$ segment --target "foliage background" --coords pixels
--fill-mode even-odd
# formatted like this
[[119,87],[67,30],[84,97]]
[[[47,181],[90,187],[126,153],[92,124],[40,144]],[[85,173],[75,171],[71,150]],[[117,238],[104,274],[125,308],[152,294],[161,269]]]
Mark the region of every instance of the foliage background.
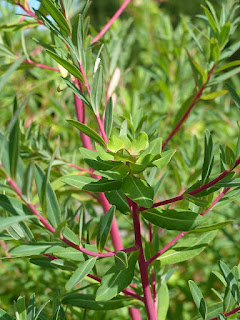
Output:
[[[186,58],[185,47],[194,54],[197,62],[203,63],[203,58],[199,52],[188,31],[187,22],[191,21],[201,27],[203,22],[194,16],[202,11],[199,5],[204,1],[169,1],[159,4],[149,0],[135,0],[104,38],[109,48],[115,48],[114,37],[122,39],[116,62],[121,70],[121,81],[117,90],[118,100],[115,111],[116,124],[121,120],[118,114],[126,116],[130,113],[136,116],[140,109],[146,115],[148,128],[152,125],[160,127],[162,136],[166,138],[174,122],[174,118],[182,103],[193,89],[192,74]],[[15,75],[1,93],[0,124],[2,129],[10,121],[13,96],[17,92],[19,99],[31,92],[32,94],[25,113],[22,117],[22,146],[22,154],[27,158],[35,159],[46,165],[59,137],[61,142],[61,154],[64,159],[76,163],[81,163],[78,151],[80,145],[78,133],[71,129],[64,120],[75,117],[75,113],[72,93],[66,90],[58,93],[58,88],[63,89],[63,84],[58,75],[48,70],[29,68],[26,64]],[[238,134],[238,127],[236,121],[239,117],[239,111],[228,95],[212,101],[204,101],[198,104],[182,130],[173,140],[170,147],[178,149],[176,157],[169,166],[164,183],[161,187],[161,199],[176,195],[186,186],[191,185],[193,177],[197,178],[201,164],[195,158],[193,162],[192,135],[198,137],[198,160],[203,152],[203,134],[206,127],[211,131],[215,143],[216,165],[215,173],[219,173],[218,148],[220,143],[235,148]],[[225,218],[234,219],[234,225],[219,231],[217,239],[200,255],[192,260],[178,265],[169,283],[171,301],[167,319],[193,319],[196,312],[187,283],[189,279],[197,280],[208,301],[216,302],[217,298],[211,291],[211,287],[220,288],[219,280],[211,273],[219,258],[232,266],[239,264],[239,199],[233,196],[233,203],[216,207],[213,211],[218,222]],[[13,302],[21,294],[28,300],[32,292],[36,292],[36,300],[39,305],[49,299],[56,298],[63,289],[66,282],[69,277],[68,273],[52,269],[42,269],[30,263],[29,259],[7,259],[7,249],[2,241],[0,255],[6,259],[0,261],[0,307],[13,313]],[[47,42],[50,34],[41,27],[36,30],[2,32],[2,37],[15,52],[31,52],[37,47],[33,38]],[[106,23],[119,6],[119,1],[110,0],[106,1],[94,1],[90,10],[91,21],[93,33]],[[0,19],[1,25],[17,22],[19,17],[14,15],[15,9],[2,1],[0,5],[1,10]],[[162,233],[159,245],[162,246],[172,239],[174,232]],[[53,65],[52,60],[40,51],[36,57],[48,65]],[[130,223],[123,217],[119,215],[120,228],[124,229]],[[96,319],[111,319],[111,314],[100,313],[95,315]],[[120,310],[116,319],[128,319],[127,311]],[[10,62],[8,58],[0,56],[1,70]],[[231,80],[235,88],[239,88],[239,78],[235,76]],[[26,133],[32,120],[35,124],[31,135]],[[50,315],[54,301],[47,306],[46,312]],[[58,197],[65,201],[67,196],[58,191]],[[67,209],[71,210],[66,201],[63,210]],[[36,148],[41,151],[37,155],[32,151]],[[239,37],[238,31],[231,41]],[[125,246],[130,240],[124,237]],[[222,85],[215,84],[218,89],[222,89]],[[77,200],[85,199],[82,194]],[[164,117],[164,121],[154,122]],[[97,219],[97,213],[93,212],[93,216]],[[159,178],[163,176],[164,172],[160,172]],[[234,58],[239,57],[236,52]]]

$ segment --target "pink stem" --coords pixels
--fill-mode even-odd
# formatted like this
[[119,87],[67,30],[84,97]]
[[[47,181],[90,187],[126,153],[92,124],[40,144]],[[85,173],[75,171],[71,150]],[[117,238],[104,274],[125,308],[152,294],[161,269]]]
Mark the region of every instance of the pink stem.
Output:
[[51,67],[43,64],[37,63],[31,60],[24,60],[23,62],[34,65],[35,66],[41,68],[51,70],[60,72],[58,71],[61,71],[57,68]]
[[196,96],[186,112],[178,123],[174,130],[172,131],[168,137],[164,142],[162,146],[162,149],[164,149],[167,144],[172,137],[178,132],[183,122],[186,120],[190,113],[192,109],[199,100],[200,99],[203,92],[211,77],[216,66],[215,64],[209,72],[207,80],[200,89],[196,95]]
[[[183,231],[162,249],[160,251],[147,261],[148,266],[149,265],[166,251],[171,247],[181,238],[187,233]],[[230,188],[225,188],[223,192],[221,192],[217,198],[213,201],[211,206],[204,212],[201,215],[203,216],[208,213],[221,198],[228,192]]]
[[79,67],[83,77],[84,78],[85,86],[87,90],[89,96],[90,98],[90,89],[89,85],[85,72],[81,63],[79,61]]
[[70,163],[67,162],[66,164],[70,167],[72,167],[84,172],[91,174],[92,172],[89,170],[85,168],[77,166],[77,165]]
[[107,137],[105,133],[104,127],[99,114],[96,114],[96,118],[98,123],[101,134],[106,144],[108,141]]
[[40,20],[36,18],[38,17],[30,10],[24,6],[18,1],[15,3],[22,8],[28,15],[34,18],[41,24],[42,24],[44,23]]
[[137,205],[134,202],[132,205],[132,215],[134,227],[135,237],[135,242],[136,244],[139,248],[139,258],[138,260],[140,271],[144,296],[144,302],[147,314],[149,320],[157,320],[157,317],[153,302],[150,285],[148,275],[148,265],[145,259],[144,254],[143,248],[142,244],[141,233],[139,218],[139,214]]
[[[80,250],[81,252],[94,257],[104,258],[105,257],[110,257],[115,256],[116,252],[99,253],[94,252],[87,250],[84,248],[80,248]],[[127,252],[125,253],[138,250],[137,246],[135,244],[135,246],[120,250],[120,251]]]
[[[231,311],[230,311],[226,313],[224,313],[225,318],[226,317],[236,313],[239,311],[240,311],[240,306],[237,307]],[[218,320],[218,317],[213,317],[215,318],[207,319],[205,320]]]
[[98,41],[107,31],[115,21],[122,13],[130,2],[132,0],[125,0],[123,4],[122,5],[113,16],[105,26],[99,33],[91,42],[92,44]]
[[[152,208],[157,207],[171,203],[178,201],[183,200],[186,194],[193,195],[194,195],[203,191],[213,186],[218,182],[221,180],[235,168],[240,164],[240,158],[238,158],[233,168],[231,169],[227,169],[221,174],[217,177],[208,183],[203,185],[200,187],[185,194],[159,202],[155,203],[152,207]],[[138,210],[143,211],[148,209],[146,208],[140,207],[140,209]]]

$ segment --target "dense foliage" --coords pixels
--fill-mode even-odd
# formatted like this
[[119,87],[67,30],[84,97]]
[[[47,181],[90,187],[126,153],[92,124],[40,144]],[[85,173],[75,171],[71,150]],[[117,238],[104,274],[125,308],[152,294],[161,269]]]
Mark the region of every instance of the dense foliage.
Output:
[[238,93],[240,62],[237,57],[240,47],[238,39],[239,9],[236,1],[227,0],[213,7],[210,1],[203,4],[199,15],[192,17],[180,14],[172,17],[173,4],[153,0],[117,1],[112,9],[106,13],[105,23],[121,4],[127,4],[124,12],[103,35],[97,35],[102,26],[105,8],[84,0],[41,0],[39,10],[32,10],[27,0],[18,1],[10,0],[0,4],[0,75],[0,123],[0,252],[1,256],[0,319],[112,319],[196,319],[239,319],[240,301],[239,289],[240,269],[238,257],[240,235],[238,214],[240,187],[239,170],[240,140],[238,120],[240,101]]

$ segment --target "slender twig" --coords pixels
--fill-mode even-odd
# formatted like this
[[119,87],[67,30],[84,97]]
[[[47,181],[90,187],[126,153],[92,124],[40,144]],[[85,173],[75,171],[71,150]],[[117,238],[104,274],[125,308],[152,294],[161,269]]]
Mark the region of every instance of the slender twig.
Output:
[[[160,251],[147,261],[148,266],[149,265],[154,261],[166,251],[175,244],[178,240],[184,236],[187,232],[184,231],[180,233],[175,238],[162,249]],[[213,201],[211,206],[205,211],[201,214],[203,216],[209,212],[222,197],[228,192],[230,188],[225,188],[223,192],[221,192],[217,198]]]
[[178,123],[175,128],[170,134],[167,139],[163,142],[162,149],[164,149],[167,144],[172,137],[178,132],[181,127],[181,126],[185,120],[186,120],[190,113],[193,107],[194,107],[201,97],[203,92],[211,77],[213,73],[216,66],[215,63],[214,65],[211,69],[208,74],[207,80],[202,86],[197,93],[194,99],[189,107],[181,119]]
[[[152,207],[153,208],[168,204],[179,201],[184,199],[184,198],[187,194],[192,195],[194,195],[203,191],[213,186],[223,179],[225,177],[232,171],[240,164],[240,159],[239,157],[235,163],[234,167],[230,169],[226,169],[224,172],[214,179],[206,184],[203,185],[198,188],[191,191],[185,194],[182,194],[179,196],[172,198],[159,202],[155,203]],[[139,210],[142,211],[147,210],[147,208],[142,207],[141,206]]]
[[[240,306],[239,306],[234,309],[226,313],[223,313],[225,317],[227,317],[238,312],[239,310],[240,312]],[[217,317],[213,317],[215,318],[205,319],[208,320],[216,320],[220,319]]]
[[16,1],[16,4],[20,7],[30,16],[34,18],[41,24],[43,24],[43,22],[37,18],[37,16],[28,8],[22,4],[21,5],[20,1]]
[[[99,253],[94,252],[87,250],[84,248],[80,248],[80,250],[81,252],[94,257],[101,257],[99,258],[110,257],[115,256],[116,252]],[[125,249],[119,250],[124,252],[125,252],[125,253],[134,251],[138,250],[137,246],[136,245]]]
[[122,5],[113,16],[108,22],[105,26],[91,42],[92,44],[98,41],[107,31],[115,21],[122,13],[130,2],[132,0],[125,0],[123,4]]
[[134,203],[132,203],[132,208],[131,206],[134,229],[135,237],[135,242],[136,244],[139,248],[139,257],[138,261],[139,265],[143,291],[144,295],[144,302],[147,314],[149,320],[157,320],[157,317],[153,302],[150,285],[148,275],[148,265],[145,259],[144,254],[142,243],[141,232],[139,218],[139,212],[137,205]]
[[37,63],[31,60],[24,60],[23,62],[33,65],[36,67],[50,70],[57,71],[59,72],[60,70],[57,68],[51,67],[43,64]]

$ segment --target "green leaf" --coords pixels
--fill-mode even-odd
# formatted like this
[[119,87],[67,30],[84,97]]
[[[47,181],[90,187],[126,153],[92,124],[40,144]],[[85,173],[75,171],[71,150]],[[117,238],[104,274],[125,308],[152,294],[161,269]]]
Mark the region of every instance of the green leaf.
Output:
[[12,76],[22,63],[25,58],[26,57],[21,57],[21,58],[17,60],[12,64],[10,66],[3,75],[0,76],[0,91],[2,91],[3,87],[4,87],[11,76]]
[[80,71],[80,70],[70,63],[64,59],[59,56],[55,53],[49,50],[46,50],[46,51],[53,59],[67,70],[72,75],[78,79],[82,83],[84,83],[84,79]]
[[125,252],[121,251],[117,251],[114,257],[115,262],[115,266],[120,270],[124,270],[124,269],[128,268],[128,261],[127,254]]
[[111,170],[102,170],[94,171],[94,174],[99,175],[100,175],[105,178],[112,180],[116,180],[125,178],[128,175],[129,171],[129,167],[124,164],[121,164],[121,165],[117,167],[118,166],[113,166]]
[[[18,163],[20,151],[19,146],[19,137],[20,133],[19,128],[19,119],[17,119],[10,133],[9,142],[9,146],[10,146],[9,150],[10,166],[11,177],[15,180],[16,180],[16,178]],[[14,106],[13,113],[15,113],[17,111],[18,107],[17,99],[15,96],[14,102]]]
[[33,293],[30,298],[27,309],[27,320],[34,320],[35,310],[35,294]]
[[225,83],[225,85],[227,88],[232,98],[238,107],[239,109],[240,107],[240,98],[236,91],[235,90],[229,83]]
[[126,214],[130,214],[130,209],[125,195],[121,189],[117,190],[111,191],[108,192],[105,192],[105,195],[110,204],[111,204],[117,207],[115,208],[121,212],[121,213]]
[[160,287],[157,294],[157,311],[158,319],[165,320],[166,320],[167,314],[169,307],[169,291],[166,283],[161,283]]
[[13,320],[13,318],[12,318],[2,309],[0,309],[0,319],[3,320]]
[[72,89],[73,93],[81,100],[82,100],[84,104],[90,108],[92,110],[93,110],[92,106],[88,100],[78,88],[71,82],[67,79],[66,78],[62,78],[66,83],[68,87]]
[[218,316],[218,320],[227,320],[227,319],[223,314],[219,314]]
[[50,264],[54,267],[62,270],[71,271],[75,271],[77,267],[73,262],[72,264],[72,262],[61,259],[53,259],[55,260],[50,260]]
[[30,196],[32,185],[34,173],[34,166],[33,162],[30,162],[24,173],[24,175],[22,183],[22,196],[26,198],[27,201],[30,201]]
[[112,135],[107,144],[107,148],[111,151],[115,153],[116,152],[124,148],[124,144],[122,140],[118,138],[114,135]]
[[204,157],[204,161],[202,171],[202,184],[205,184],[207,180],[211,173],[214,160],[213,143],[211,135],[209,131],[207,129],[205,132],[205,142]]
[[223,222],[218,223],[205,226],[200,227],[193,230],[188,233],[199,233],[206,232],[214,230],[220,229],[228,225],[233,223],[233,221],[232,220],[228,220]]
[[106,212],[102,218],[98,229],[97,238],[97,247],[99,252],[102,252],[104,248],[107,241],[108,236],[110,232],[114,215],[115,211],[115,207],[113,206]]
[[79,245],[80,240],[79,239],[77,235],[68,227],[66,227],[68,226],[64,227],[63,234],[64,237],[68,240],[76,244],[77,245]]
[[219,262],[219,266],[226,281],[228,286],[229,286],[234,299],[237,304],[239,304],[240,298],[239,290],[238,286],[238,282],[234,275],[229,268],[224,262],[220,261]]
[[34,320],[37,320],[38,319],[40,314],[41,314],[42,311],[45,307],[50,301],[51,300],[48,300],[46,301],[41,305],[36,314],[34,318]]
[[157,168],[162,169],[169,163],[176,151],[177,150],[167,150],[169,151],[162,152],[161,157],[160,159],[153,161],[153,163]]
[[194,229],[204,221],[204,218],[200,215],[191,211],[187,210],[177,209],[179,210],[170,209],[164,210],[157,208],[152,208],[154,209],[150,209],[143,211],[141,211],[141,215],[148,221],[153,224],[165,229],[169,230],[188,231]]
[[66,290],[69,290],[77,284],[89,273],[90,273],[93,268],[95,264],[97,259],[96,257],[93,257],[89,259],[82,263],[72,275],[68,281],[65,286]]
[[102,192],[116,190],[120,189],[122,182],[121,180],[113,181],[115,180],[100,179],[96,179],[88,177],[82,176],[69,175],[62,178],[61,181],[62,181],[70,185],[78,188],[84,190],[96,192]]
[[24,204],[22,202],[15,199],[9,196],[4,195],[0,194],[0,207],[1,207],[7,211],[14,215],[18,215],[23,216],[27,215],[32,216],[32,211]]
[[77,15],[74,21],[72,33],[72,40],[75,47],[77,51],[78,58],[80,61],[83,66],[83,58],[84,52],[83,54],[84,46],[84,42],[83,23],[83,18],[81,14],[80,14],[78,15]]
[[51,260],[49,258],[45,257],[35,257],[37,258],[33,258],[29,259],[29,262],[33,264],[41,267],[42,268],[54,269],[54,268],[51,264]]
[[102,66],[100,66],[94,75],[93,82],[91,89],[91,93],[90,97],[92,106],[95,113],[96,114],[98,115],[99,113],[101,102],[103,91],[103,75]]
[[223,95],[229,92],[226,90],[219,90],[221,91],[217,91],[201,96],[201,100],[214,100],[214,99]]
[[176,245],[175,245],[164,253],[157,259],[161,262],[161,266],[178,263],[184,261],[188,260],[201,253],[207,246],[215,237],[217,233],[217,231],[212,231],[210,232],[204,233],[200,235],[198,235],[184,236],[187,238],[180,239]]
[[123,270],[119,270],[116,266],[111,267],[106,273],[103,277],[102,280],[101,284],[96,294],[96,301],[108,301],[110,300],[127,287],[131,282],[133,278],[134,274],[135,267],[138,257],[138,251],[134,252],[131,252],[129,256],[128,263],[128,268],[127,268]]
[[22,245],[12,248],[9,252],[12,254],[10,255],[19,256],[27,256],[45,254],[51,254],[61,248],[61,243],[34,243],[30,244]]
[[198,206],[201,207],[205,208],[209,206],[210,204],[208,200],[199,198],[188,194],[185,194],[184,197],[184,199],[188,200],[188,201],[193,203]]
[[138,153],[146,148],[148,144],[148,135],[144,132],[140,132],[134,139],[131,144],[130,149],[131,150],[129,150],[131,154],[138,154]]
[[222,47],[223,49],[229,40],[229,36],[231,31],[231,24],[230,22],[226,22],[222,28],[221,29],[219,37],[220,45],[221,49]]
[[215,69],[214,73],[217,73],[225,70],[229,68],[236,67],[234,66],[239,66],[240,64],[240,60],[234,60],[236,61],[232,61],[228,63],[227,63],[220,67],[216,69]]
[[210,42],[211,46],[211,54],[214,61],[215,62],[217,62],[219,60],[221,52],[219,46],[219,44],[216,38],[214,37],[212,37]]
[[206,7],[202,5],[200,6],[204,9],[205,13],[206,16],[209,24],[212,30],[215,35],[218,35],[218,27],[216,22],[209,9]]
[[207,306],[204,298],[200,290],[197,285],[196,285],[194,281],[190,280],[191,281],[188,281],[192,296],[193,296],[193,299],[196,305],[198,310],[202,317],[202,319],[206,319],[207,311]]
[[223,302],[223,306],[224,312],[225,312],[229,311],[233,309],[235,304],[235,301],[233,297],[229,286],[228,285],[225,289]]
[[104,122],[104,128],[107,138],[109,138],[111,134],[113,121],[113,108],[112,99],[111,96],[107,103],[105,115]]
[[137,302],[137,300],[132,298],[128,297],[121,296],[119,295],[109,301],[101,301],[99,302],[95,300],[95,295],[91,294],[69,294],[63,298],[62,303],[68,305],[91,310],[98,310],[102,311],[109,310],[113,310],[118,309],[132,305]]
[[83,124],[77,121],[73,120],[67,120],[68,122],[69,123],[75,127],[88,136],[96,142],[103,146],[105,149],[106,145],[102,137],[96,132],[86,125]]
[[75,249],[70,247],[66,248],[62,247],[57,247],[59,248],[55,248],[53,252],[53,255],[58,257],[61,258],[74,261],[80,262],[84,262],[85,260],[83,253]]
[[17,310],[15,314],[16,314],[16,318],[19,320],[27,320],[27,315],[25,301],[25,297],[20,296],[17,300],[16,304],[16,308]]
[[28,220],[36,218],[35,216],[17,216],[15,217],[10,217],[4,218],[0,217],[0,231],[4,230],[4,229],[9,227],[19,222],[26,220]]
[[[46,178],[41,168],[36,164],[35,167],[35,179],[39,198],[42,205],[42,208],[46,214],[47,218],[54,228],[57,228],[61,221],[61,214],[59,205],[57,200],[56,195],[49,182],[47,182],[47,187],[45,188],[44,187],[45,182]],[[45,192],[45,195],[43,198],[43,192]],[[44,201],[46,201],[46,205],[45,206]]]
[[[80,152],[85,161],[92,169],[97,170],[107,170],[105,171],[111,170],[115,167],[121,165],[121,162],[105,161],[101,159],[100,155],[102,151],[107,154],[103,148],[96,144],[97,153],[92,150],[89,150],[85,148],[80,148]],[[113,160],[113,157],[110,159]]]
[[60,10],[55,6],[51,0],[42,0],[42,3],[47,11],[59,26],[59,27],[69,35],[71,32],[68,24],[64,16]]
[[122,189],[125,195],[135,202],[140,206],[147,208],[151,207],[153,204],[153,200],[154,192],[152,187],[150,186],[144,181],[132,175],[129,175],[123,180]]

